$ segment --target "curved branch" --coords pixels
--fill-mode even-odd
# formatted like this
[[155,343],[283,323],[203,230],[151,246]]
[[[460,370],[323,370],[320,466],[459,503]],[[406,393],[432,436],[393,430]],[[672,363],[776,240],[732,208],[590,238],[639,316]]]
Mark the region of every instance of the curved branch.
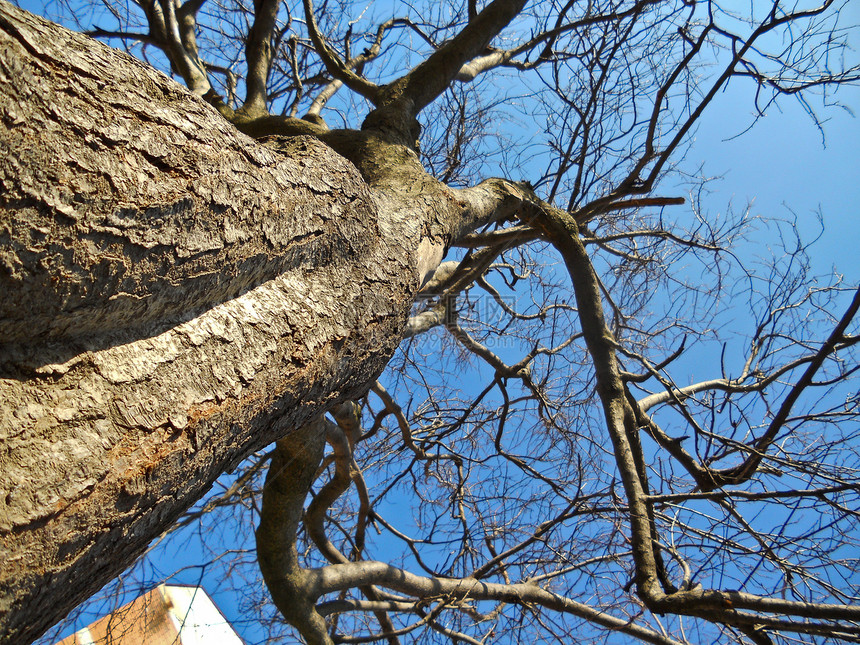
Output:
[[166,51],[172,64],[184,80],[189,90],[198,96],[203,96],[212,89],[204,66],[199,58],[195,35],[196,19],[192,11],[175,10],[173,0],[153,0],[152,5],[153,9],[157,8],[163,19],[164,31],[162,35],[167,46]]
[[597,384],[596,388],[602,404],[605,422],[615,453],[615,459],[628,501],[634,564],[636,568],[635,579],[639,595],[646,603],[664,596],[659,580],[661,569],[658,555],[655,551],[652,518],[646,501],[647,483],[641,468],[636,435],[635,417],[626,399],[626,391],[615,352],[616,342],[606,324],[603,312],[600,285],[579,234],[576,222],[572,216],[560,210],[546,207],[535,214],[528,223],[542,230],[562,256],[572,282],[584,338],[593,362]]
[[483,52],[493,38],[501,32],[520,12],[526,4],[526,0],[494,0],[483,10],[457,35],[438,49],[425,60],[404,76],[382,88],[380,107],[396,103],[408,112],[408,116],[415,117],[428,105],[446,90],[459,73],[463,65]]
[[328,44],[320,32],[315,18],[312,0],[303,0],[303,2],[308,30],[313,45],[328,71],[335,78],[342,82],[354,91],[367,99],[374,105],[379,105],[379,98],[380,88],[373,83],[353,72]]
[[317,612],[322,616],[328,616],[333,614],[357,611],[362,612],[392,612],[411,613],[415,611],[415,603],[411,602],[397,601],[372,601],[356,599],[340,599],[321,603],[316,606]]
[[472,578],[450,578],[422,577],[382,562],[374,561],[329,566],[308,571],[315,591],[318,595],[341,591],[365,584],[374,584],[422,599],[436,598],[443,596],[450,600],[476,600],[499,601],[517,605],[533,604],[576,616],[615,631],[636,637],[646,642],[662,645],[682,645],[679,641],[598,610],[584,604],[556,594],[530,583],[507,584],[483,582]]
[[[325,533],[325,517],[332,504],[348,489],[353,480],[351,471],[353,463],[352,448],[361,434],[358,405],[351,402],[335,406],[333,413],[337,421],[336,425],[325,419],[326,442],[332,447],[334,454],[335,474],[320,490],[309,505],[305,514],[304,524],[308,535],[326,559],[334,563],[346,563],[350,560],[333,545]],[[375,610],[375,614],[384,632],[389,633],[393,631],[393,626],[384,610]],[[370,601],[379,601],[379,595],[372,586],[366,585],[360,589]],[[388,640],[391,645],[397,645],[397,639],[391,636]]]
[[[575,3],[570,0],[559,13],[555,27],[534,36],[524,43],[510,50],[496,50],[467,61],[457,73],[455,80],[462,82],[470,82],[480,74],[498,67],[508,66],[521,70],[532,69],[551,60],[553,56],[552,46],[560,35],[578,29],[612,21],[616,22],[640,12],[649,5],[658,4],[661,0],[643,0],[634,4],[628,9],[621,12],[611,12],[584,18],[566,24],[562,24],[566,14]],[[529,52],[543,43],[543,49],[536,60],[532,62],[523,62],[514,60],[516,56]]]
[[147,45],[155,46],[160,48],[161,43],[150,33],[139,33],[120,31],[105,30],[96,26],[92,29],[82,33],[94,38],[118,39],[123,40],[130,40],[140,42]]
[[[422,31],[408,19],[397,18],[389,20],[383,23],[378,27],[374,42],[359,55],[351,57],[346,61],[341,63],[345,69],[350,70],[362,69],[364,65],[377,57],[381,48],[382,41],[387,31],[393,27],[402,25],[411,27],[422,36],[426,38]],[[345,82],[338,76],[333,81],[327,84],[316,97],[307,111],[305,118],[319,116],[322,109],[325,105]]]
[[332,447],[334,455],[335,475],[325,483],[309,505],[305,515],[305,524],[308,535],[323,555],[329,562],[338,563],[348,562],[348,558],[339,551],[330,541],[325,532],[325,520],[326,514],[332,505],[350,486],[352,479],[349,472],[352,455],[350,443],[346,434],[334,424],[327,420],[324,425],[327,443]]
[[312,574],[301,568],[298,558],[296,540],[304,503],[322,458],[325,442],[325,420],[321,415],[313,422],[296,430],[277,443],[277,448],[270,465],[263,491],[260,524],[256,532],[256,544],[259,567],[273,600],[284,618],[300,632],[309,645],[331,645],[324,620],[317,612],[314,605],[319,595],[315,593],[315,581]]
[[415,454],[418,459],[426,459],[427,455],[421,448],[415,445],[412,436],[412,432],[407,419],[402,409],[382,385],[377,381],[371,386],[371,390],[379,397],[388,411],[394,415],[399,427],[404,444]]
[[823,365],[826,358],[834,352],[844,338],[849,326],[860,309],[860,288],[858,288],[850,304],[830,335],[813,357],[804,373],[783,400],[765,432],[755,443],[750,454],[743,463],[733,468],[724,470],[719,473],[728,483],[735,485],[743,482],[750,478],[760,465],[764,454],[768,449],[787,420],[792,409],[802,394],[812,383],[815,375]]
[[[761,616],[768,613],[815,620],[857,622],[860,618],[860,606],[782,600],[736,591],[705,590],[701,588],[663,593],[658,583],[660,572],[659,561],[653,547],[657,540],[647,508],[650,500],[644,475],[638,467],[632,444],[636,418],[626,397],[615,357],[615,342],[603,319],[599,287],[572,218],[566,214],[553,209],[545,209],[544,218],[534,222],[543,228],[564,259],[573,283],[584,334],[597,376],[597,389],[603,403],[605,420],[616,454],[616,460],[628,500],[637,588],[640,597],[653,612],[696,616],[720,623],[740,626],[759,625],[785,631],[824,633],[829,630],[852,633],[858,630],[851,625],[810,624]],[[809,366],[804,376],[783,403],[772,425],[787,416],[791,406],[844,333],[860,306],[860,288],[850,306],[819,353],[817,362]],[[760,462],[760,453],[750,457]],[[740,610],[749,610],[757,614],[744,613]]]

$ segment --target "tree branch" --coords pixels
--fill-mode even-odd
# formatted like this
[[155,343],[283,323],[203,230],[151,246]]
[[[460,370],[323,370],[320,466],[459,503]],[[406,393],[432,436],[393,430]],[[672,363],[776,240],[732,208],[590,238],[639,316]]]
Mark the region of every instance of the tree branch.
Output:
[[280,4],[280,0],[254,0],[254,21],[250,28],[246,42],[245,49],[248,72],[246,79],[246,99],[243,106],[246,113],[250,116],[260,116],[268,114],[267,106],[268,94],[268,79],[273,57],[275,53],[272,49],[272,40],[275,30],[276,22]]
[[325,622],[317,612],[314,604],[319,596],[315,591],[314,576],[300,566],[296,542],[305,499],[321,462],[325,443],[325,419],[321,416],[314,421],[294,431],[277,443],[277,448],[270,464],[264,488],[260,524],[256,532],[256,544],[259,567],[273,600],[284,618],[300,632],[309,645],[332,645]]
[[492,39],[502,31],[519,13],[526,4],[526,0],[494,0],[457,35],[438,49],[425,60],[401,78],[383,87],[378,105],[382,107],[396,103],[403,106],[413,118],[448,88],[464,64],[483,52]]
[[792,409],[804,391],[812,384],[815,374],[819,371],[827,357],[832,354],[843,340],[850,324],[860,309],[860,288],[858,288],[850,304],[830,335],[813,357],[800,379],[791,389],[781,403],[779,408],[770,422],[766,431],[754,443],[753,449],[743,463],[733,468],[720,471],[719,475],[729,484],[736,485],[747,480],[755,473],[761,462],[764,455],[787,420]]
[[379,105],[380,97],[380,88],[352,71],[328,44],[320,32],[315,18],[312,0],[303,0],[303,2],[308,30],[313,45],[329,73],[348,87],[375,105]]
[[520,605],[533,604],[576,616],[615,631],[636,637],[645,642],[663,645],[682,645],[679,641],[592,608],[586,605],[558,595],[529,583],[510,584],[490,583],[468,578],[436,578],[422,577],[379,561],[365,561],[308,570],[316,593],[322,595],[351,588],[363,584],[374,584],[422,599],[432,599],[442,596],[450,600],[491,600]]

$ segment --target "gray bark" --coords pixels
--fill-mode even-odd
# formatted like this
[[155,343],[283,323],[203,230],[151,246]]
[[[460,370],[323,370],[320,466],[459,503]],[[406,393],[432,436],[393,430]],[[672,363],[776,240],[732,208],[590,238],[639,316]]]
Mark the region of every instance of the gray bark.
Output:
[[0,418],[0,642],[28,643],[129,564],[223,473],[249,454],[309,420],[336,401],[359,395],[374,381],[397,345],[419,279],[417,267],[422,223],[382,208],[354,166],[317,140],[301,137],[267,148],[238,133],[212,109],[168,79],[127,56],[0,3]]

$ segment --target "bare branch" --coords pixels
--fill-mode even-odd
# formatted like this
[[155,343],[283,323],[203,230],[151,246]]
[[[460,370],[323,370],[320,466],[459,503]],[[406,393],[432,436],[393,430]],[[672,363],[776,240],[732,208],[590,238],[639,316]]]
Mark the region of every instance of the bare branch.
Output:
[[402,104],[409,112],[410,116],[416,116],[428,105],[447,89],[451,82],[456,77],[464,63],[472,59],[483,51],[494,37],[505,28],[522,9],[526,0],[493,0],[457,35],[434,52],[423,62],[399,79],[385,86],[380,105],[386,105],[394,103]]
[[515,604],[530,603],[572,614],[622,633],[628,634],[646,642],[664,645],[681,645],[679,641],[640,627],[606,613],[597,611],[586,605],[563,597],[528,583],[513,584],[509,585],[483,582],[473,579],[458,579],[428,578],[415,575],[382,562],[366,561],[366,562],[336,565],[310,571],[317,593],[321,595],[367,583],[377,584],[422,599],[437,598],[441,595],[452,599],[494,600]]
[[251,115],[259,115],[268,114],[267,106],[268,92],[268,79],[274,54],[272,43],[280,4],[280,0],[254,0],[254,21],[249,30],[246,47],[246,56],[248,72],[246,79],[247,88],[244,109]]
[[319,30],[314,13],[312,0],[303,0],[303,3],[309,34],[316,50],[330,74],[375,105],[379,103],[379,96],[380,88],[352,71],[328,44]]

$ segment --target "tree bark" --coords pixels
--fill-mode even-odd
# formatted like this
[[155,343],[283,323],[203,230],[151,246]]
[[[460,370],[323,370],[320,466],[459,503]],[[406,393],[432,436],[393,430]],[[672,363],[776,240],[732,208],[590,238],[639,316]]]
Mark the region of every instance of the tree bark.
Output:
[[354,166],[321,142],[303,136],[266,147],[237,132],[210,107],[162,75],[126,55],[0,2],[0,379],[0,643],[30,642],[129,564],[223,473],[249,454],[313,418],[337,401],[361,395],[380,373],[398,343],[419,279],[418,266],[439,255],[438,207],[429,223],[406,216],[374,194]]

